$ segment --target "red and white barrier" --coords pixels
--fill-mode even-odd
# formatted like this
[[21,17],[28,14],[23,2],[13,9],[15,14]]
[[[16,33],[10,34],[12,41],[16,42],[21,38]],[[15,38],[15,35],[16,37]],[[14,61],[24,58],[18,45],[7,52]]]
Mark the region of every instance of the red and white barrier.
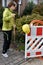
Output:
[[30,33],[25,35],[25,58],[35,57],[42,56],[43,56],[43,26],[31,26],[30,29],[31,29]]

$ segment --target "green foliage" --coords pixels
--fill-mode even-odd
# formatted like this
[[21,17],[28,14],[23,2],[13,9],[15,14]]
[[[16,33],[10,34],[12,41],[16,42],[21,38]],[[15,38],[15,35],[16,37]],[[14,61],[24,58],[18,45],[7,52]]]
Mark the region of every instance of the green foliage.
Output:
[[25,23],[29,24],[31,21],[36,19],[41,20],[43,21],[43,16],[41,16],[38,14],[34,14],[30,15],[24,16],[16,20],[17,31],[16,32],[16,42],[19,43],[24,43],[25,41],[25,33],[23,33],[22,29],[22,25],[27,24]]
[[25,50],[25,47],[23,43],[19,43],[18,48],[20,50]]
[[43,16],[43,3],[36,5],[32,11],[32,13],[37,13]]
[[0,8],[0,28],[2,28],[3,21],[2,20],[4,8],[2,8],[4,7]]
[[23,15],[26,15],[31,14],[33,9],[35,5],[33,2],[29,2],[26,7],[23,13]]

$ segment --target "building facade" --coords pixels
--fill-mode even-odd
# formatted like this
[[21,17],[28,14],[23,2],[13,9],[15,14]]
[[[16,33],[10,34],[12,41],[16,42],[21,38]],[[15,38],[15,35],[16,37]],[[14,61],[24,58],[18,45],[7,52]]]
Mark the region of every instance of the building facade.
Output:
[[18,6],[18,15],[22,14],[28,2],[32,1],[36,4],[43,2],[43,0],[0,0],[0,8],[1,6],[6,7],[10,1],[12,1],[16,2],[16,3]]

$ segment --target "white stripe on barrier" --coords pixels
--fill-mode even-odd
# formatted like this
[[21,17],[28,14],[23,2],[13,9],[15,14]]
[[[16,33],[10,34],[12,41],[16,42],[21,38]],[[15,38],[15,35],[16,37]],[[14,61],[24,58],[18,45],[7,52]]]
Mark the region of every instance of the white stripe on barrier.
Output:
[[36,45],[41,38],[40,38],[37,40],[36,41],[29,49],[30,50]]
[[31,36],[35,36],[36,34],[36,27],[33,28],[32,26],[31,31]]
[[37,46],[35,49],[36,50],[40,47],[43,41],[43,38],[42,40]]
[[31,43],[34,43],[32,42],[36,39],[34,38],[27,44],[27,48]]

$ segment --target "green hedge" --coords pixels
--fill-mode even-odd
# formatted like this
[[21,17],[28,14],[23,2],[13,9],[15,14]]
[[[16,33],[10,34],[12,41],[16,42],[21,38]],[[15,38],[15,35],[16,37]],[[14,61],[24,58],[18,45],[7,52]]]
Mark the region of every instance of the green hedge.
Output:
[[15,39],[17,46],[19,50],[24,50],[25,48],[25,34],[22,30],[22,25],[23,25],[27,23],[28,25],[31,21],[36,19],[41,20],[43,21],[43,16],[41,16],[38,14],[31,14],[33,15],[29,15],[21,17],[17,19],[16,20],[16,28],[17,26],[16,32]]
[[32,14],[32,11],[35,5],[33,2],[29,2],[26,7],[23,13],[23,15],[27,15],[30,14],[28,15]]
[[29,2],[26,7],[23,13],[23,15],[31,15],[32,13],[41,14],[39,15],[43,16],[43,3],[37,4],[36,6],[33,2]]
[[32,11],[32,13],[37,13],[43,16],[43,3],[36,5]]
[[41,20],[43,21],[43,16],[41,16],[38,14],[34,14],[30,15],[24,16],[16,20],[17,31],[16,32],[16,40],[19,44],[20,42],[23,43],[25,42],[24,38],[25,40],[25,33],[23,33],[22,29],[22,25],[26,24],[27,22],[29,24],[31,21],[36,19]]

